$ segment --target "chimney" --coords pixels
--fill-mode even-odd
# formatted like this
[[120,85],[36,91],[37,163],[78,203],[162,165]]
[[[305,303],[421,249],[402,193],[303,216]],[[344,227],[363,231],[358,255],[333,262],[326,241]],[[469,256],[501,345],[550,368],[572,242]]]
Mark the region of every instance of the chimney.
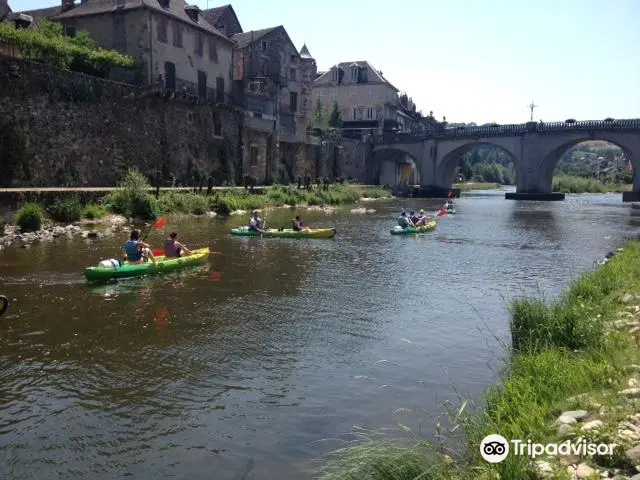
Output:
[[68,11],[74,8],[74,0],[62,0],[61,5],[61,13],[67,12]]
[[186,5],[184,8],[187,14],[193,22],[198,23],[199,14],[200,12],[200,8],[196,5]]

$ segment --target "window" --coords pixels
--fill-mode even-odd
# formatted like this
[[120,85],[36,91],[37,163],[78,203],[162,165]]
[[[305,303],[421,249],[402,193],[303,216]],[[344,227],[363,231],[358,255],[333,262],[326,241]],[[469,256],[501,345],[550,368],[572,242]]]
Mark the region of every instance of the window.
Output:
[[339,76],[338,70],[339,69],[336,68],[332,69],[332,81],[334,82],[338,82]]
[[335,89],[333,89],[331,94],[332,98],[332,102],[336,102],[337,100],[337,93]]
[[216,79],[216,102],[221,103],[223,103],[225,98],[225,85],[224,78],[218,77]]
[[369,120],[375,120],[376,118],[376,109],[374,108],[367,108],[366,111],[366,118]]
[[261,47],[263,52],[265,52],[266,51],[268,46],[267,41],[264,41],[264,39],[261,43]]
[[207,77],[206,73],[202,71],[198,71],[198,94],[200,98],[207,98]]
[[158,41],[163,43],[167,43],[167,26],[168,22],[166,17],[162,16],[159,16],[157,22],[157,37]]
[[353,83],[357,83],[358,81],[358,76],[359,70],[357,66],[352,66],[351,69],[351,80]]
[[64,29],[64,34],[69,37],[75,37],[76,35],[76,28],[72,26],[65,26]]
[[176,90],[176,71],[175,64],[171,62],[165,62],[165,88],[168,90]]
[[209,45],[209,59],[214,62],[218,63],[218,57],[217,44],[215,39],[210,37],[208,41]]
[[289,79],[292,81],[296,81],[296,69],[294,68],[290,68],[290,72]]
[[374,97],[373,88],[369,87],[368,90],[368,95],[369,99],[373,99]]
[[204,42],[202,34],[196,32],[195,37],[195,54],[201,57],[203,56],[204,44]]
[[297,104],[298,94],[295,92],[290,92],[290,111],[292,112],[296,112],[297,110]]
[[258,157],[259,151],[257,146],[253,145],[251,145],[250,150],[250,165],[255,167],[258,163]]
[[354,107],[353,109],[352,107],[352,120],[357,120],[358,118],[358,109]]
[[355,87],[351,87],[349,90],[349,96],[352,98],[356,97],[357,93],[357,89]]
[[222,126],[221,119],[219,114],[214,112],[213,116],[214,136],[222,136]]
[[174,21],[173,26],[173,42],[174,46],[179,47],[183,47],[183,40],[182,36],[183,30],[182,25],[181,25]]

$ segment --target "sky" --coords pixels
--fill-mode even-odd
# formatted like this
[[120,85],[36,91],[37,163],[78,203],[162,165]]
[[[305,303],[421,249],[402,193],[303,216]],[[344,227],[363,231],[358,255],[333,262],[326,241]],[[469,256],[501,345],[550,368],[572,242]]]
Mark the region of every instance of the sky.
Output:
[[[640,0],[393,0],[327,0],[315,1],[273,0],[235,0],[232,5],[245,32],[283,24],[298,49],[305,43],[322,71],[339,62],[367,60],[401,91],[407,93],[426,116],[431,110],[437,119],[455,123],[520,123],[529,121],[531,112],[527,106],[534,102],[534,121],[595,120],[607,118],[640,118]],[[10,7],[16,11],[52,6],[61,0],[9,0]],[[192,0],[202,9],[220,6],[228,2]]]

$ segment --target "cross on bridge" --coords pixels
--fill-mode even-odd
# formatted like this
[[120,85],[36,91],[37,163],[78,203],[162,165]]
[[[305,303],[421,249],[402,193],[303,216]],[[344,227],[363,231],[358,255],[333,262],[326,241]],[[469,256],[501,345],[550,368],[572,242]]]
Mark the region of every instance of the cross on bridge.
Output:
[[[420,176],[420,184],[427,191],[433,191],[437,197],[450,190],[455,179],[456,168],[462,156],[481,144],[501,149],[512,158],[517,175],[516,194],[507,194],[507,198],[546,200],[564,199],[564,193],[552,193],[552,179],[555,166],[567,150],[580,142],[597,140],[606,141],[619,146],[630,161],[635,171],[640,170],[640,119],[625,119],[617,120],[609,118],[604,120],[584,121],[568,120],[564,122],[532,122],[517,124],[447,128],[442,124],[421,135],[388,132],[373,137],[372,173],[378,176],[384,160],[389,161],[385,152],[403,153],[414,161]],[[634,174],[634,183],[632,191],[623,193],[623,201],[640,201],[640,181]]]

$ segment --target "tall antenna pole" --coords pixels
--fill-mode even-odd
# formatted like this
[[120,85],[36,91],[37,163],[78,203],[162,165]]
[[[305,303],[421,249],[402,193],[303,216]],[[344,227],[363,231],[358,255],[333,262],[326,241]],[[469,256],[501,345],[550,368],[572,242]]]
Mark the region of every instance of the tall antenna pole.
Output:
[[536,109],[537,105],[535,105],[533,101],[532,101],[530,105],[527,106],[527,108],[529,108],[531,112],[530,121],[533,122],[533,112],[535,107]]

